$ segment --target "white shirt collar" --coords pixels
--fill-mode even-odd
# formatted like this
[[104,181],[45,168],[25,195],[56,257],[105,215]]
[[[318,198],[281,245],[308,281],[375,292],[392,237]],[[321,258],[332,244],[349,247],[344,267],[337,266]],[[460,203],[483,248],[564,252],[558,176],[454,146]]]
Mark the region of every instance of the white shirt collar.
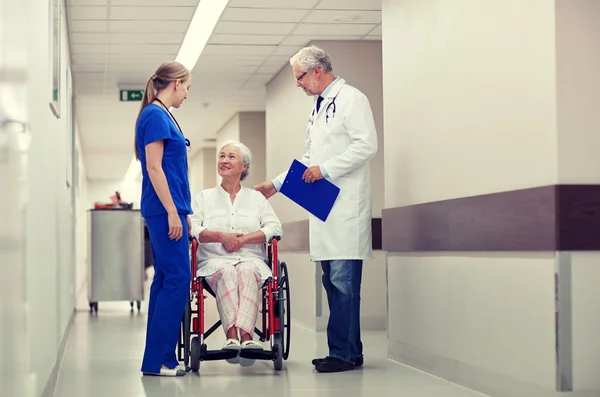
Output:
[[[231,195],[223,188],[221,184],[219,184],[218,187],[218,189],[220,193],[225,195],[228,197]],[[242,187],[240,183],[240,189],[236,195],[236,197],[240,196],[242,193],[244,189],[243,186]]]

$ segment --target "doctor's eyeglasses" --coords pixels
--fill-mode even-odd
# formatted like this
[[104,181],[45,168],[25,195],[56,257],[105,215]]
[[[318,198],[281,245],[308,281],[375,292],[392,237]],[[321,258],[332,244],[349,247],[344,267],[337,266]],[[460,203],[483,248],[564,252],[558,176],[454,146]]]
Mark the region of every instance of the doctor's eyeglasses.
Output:
[[296,81],[298,82],[302,82],[301,81],[308,72],[309,71],[302,73],[300,76],[296,77]]
[[186,149],[188,153],[191,152],[191,143],[189,139],[185,138]]

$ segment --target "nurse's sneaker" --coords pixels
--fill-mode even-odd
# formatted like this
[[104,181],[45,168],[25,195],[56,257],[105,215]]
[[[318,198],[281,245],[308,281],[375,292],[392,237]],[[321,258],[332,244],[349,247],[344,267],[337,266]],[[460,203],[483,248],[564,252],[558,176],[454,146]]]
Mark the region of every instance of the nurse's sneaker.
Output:
[[239,351],[241,349],[241,345],[239,341],[234,339],[228,339],[225,343],[222,348],[222,350],[236,350],[238,351],[238,355],[234,356],[236,357],[226,359],[227,362],[231,364],[237,364],[240,362]]
[[144,373],[145,376],[156,376],[175,377],[186,376],[186,371],[178,369],[178,367],[177,367],[173,369],[163,368],[161,368],[159,373],[158,374],[154,373]]

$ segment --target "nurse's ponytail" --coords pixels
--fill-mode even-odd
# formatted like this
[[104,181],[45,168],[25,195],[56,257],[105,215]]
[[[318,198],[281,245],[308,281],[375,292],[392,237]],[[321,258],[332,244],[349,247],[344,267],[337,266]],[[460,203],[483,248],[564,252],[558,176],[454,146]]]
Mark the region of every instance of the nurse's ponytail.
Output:
[[[136,121],[136,126],[142,111],[147,105],[153,102],[158,94],[169,86],[173,82],[179,80],[182,82],[186,81],[190,76],[190,71],[179,62],[166,62],[161,64],[152,77],[148,81],[145,88],[143,97],[139,112]],[[136,159],[139,160],[139,155],[136,142],[136,137],[134,133],[134,150]]]

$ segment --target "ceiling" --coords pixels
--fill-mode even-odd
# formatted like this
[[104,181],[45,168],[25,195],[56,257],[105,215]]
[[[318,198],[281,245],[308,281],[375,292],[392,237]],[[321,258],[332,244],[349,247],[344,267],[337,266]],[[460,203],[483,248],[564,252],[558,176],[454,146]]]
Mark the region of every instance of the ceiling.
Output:
[[[265,110],[265,84],[287,64],[290,57],[312,40],[381,40],[381,0],[306,0],[302,2],[287,0],[230,0],[193,71],[193,84],[186,103],[175,113],[179,123],[192,144],[192,151],[211,144],[205,140],[215,137],[218,130],[235,112]],[[87,175],[91,179],[118,179],[124,176],[132,157],[133,127],[140,103],[119,102],[119,88],[143,89],[147,80],[162,61],[175,59],[199,0],[66,0],[73,72],[76,87],[78,120]]]

